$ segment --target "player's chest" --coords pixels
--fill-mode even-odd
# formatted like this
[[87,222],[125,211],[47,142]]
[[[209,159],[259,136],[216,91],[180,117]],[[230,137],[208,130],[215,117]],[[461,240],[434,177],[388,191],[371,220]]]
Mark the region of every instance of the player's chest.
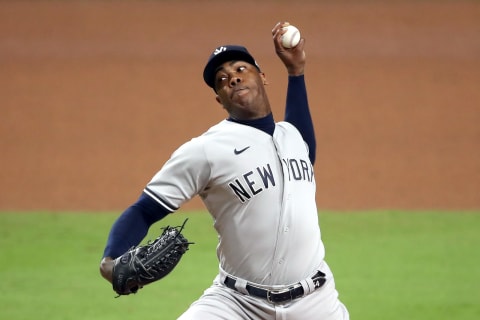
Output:
[[302,180],[313,180],[313,170],[304,146],[300,147],[296,146],[286,146],[271,139],[267,141],[243,141],[235,144],[228,147],[218,148],[218,161],[212,162],[211,168],[213,177],[219,184],[228,183],[234,183],[248,186],[251,185],[258,185],[264,188],[277,184],[283,181]]

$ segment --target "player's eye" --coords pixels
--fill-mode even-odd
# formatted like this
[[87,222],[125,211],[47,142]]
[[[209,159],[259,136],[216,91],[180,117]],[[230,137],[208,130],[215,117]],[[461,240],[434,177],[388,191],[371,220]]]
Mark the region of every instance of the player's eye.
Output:
[[238,72],[242,72],[246,70],[246,66],[245,66],[241,65],[243,66],[239,66],[237,70]]
[[217,78],[217,82],[220,83],[221,83],[227,80],[229,78],[225,75],[219,75]]

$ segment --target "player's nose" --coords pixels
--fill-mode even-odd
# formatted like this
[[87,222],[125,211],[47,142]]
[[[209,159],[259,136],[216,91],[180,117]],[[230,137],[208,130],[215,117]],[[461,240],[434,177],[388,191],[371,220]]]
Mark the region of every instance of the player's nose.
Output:
[[237,76],[235,76],[231,78],[230,81],[230,85],[233,87],[241,82],[241,78]]

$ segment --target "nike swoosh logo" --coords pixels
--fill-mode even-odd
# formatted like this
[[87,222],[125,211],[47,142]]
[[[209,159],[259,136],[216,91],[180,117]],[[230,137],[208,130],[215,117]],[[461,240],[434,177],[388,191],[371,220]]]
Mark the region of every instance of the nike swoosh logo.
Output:
[[249,146],[246,147],[242,149],[238,150],[235,148],[234,150],[234,154],[237,155],[241,154],[242,153],[251,147]]

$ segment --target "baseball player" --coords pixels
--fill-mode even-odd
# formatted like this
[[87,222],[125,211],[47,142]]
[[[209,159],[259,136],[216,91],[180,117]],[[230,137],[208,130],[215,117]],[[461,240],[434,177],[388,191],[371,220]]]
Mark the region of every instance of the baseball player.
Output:
[[316,148],[313,125],[308,104],[304,75],[305,58],[303,37],[296,47],[289,49],[283,48],[280,40],[287,22],[278,22],[272,30],[275,51],[288,71],[288,86],[284,121],[275,122],[266,92],[267,79],[261,68],[245,47],[234,45],[224,45],[215,49],[208,59],[203,75],[205,83],[214,90],[217,102],[228,112],[228,118],[213,126],[203,134],[180,146],[146,186],[137,202],[122,213],[111,229],[100,267],[101,274],[111,282],[113,260],[131,247],[140,243],[153,223],[174,212],[185,202],[196,195],[200,196],[212,216],[219,239],[217,254],[219,261],[219,272],[212,285],[180,316],[180,320],[285,319],[293,320],[318,319],[349,319],[348,311],[338,298],[332,273],[324,259],[325,252],[320,233],[315,196],[316,187],[313,166]]

